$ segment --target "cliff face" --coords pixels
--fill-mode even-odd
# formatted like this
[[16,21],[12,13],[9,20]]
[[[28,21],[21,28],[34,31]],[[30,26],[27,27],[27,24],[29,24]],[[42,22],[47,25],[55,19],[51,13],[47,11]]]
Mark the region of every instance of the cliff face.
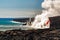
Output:
[[51,23],[51,25],[49,25],[53,28],[55,28],[60,29],[60,16],[54,16],[56,17],[51,17],[49,18]]

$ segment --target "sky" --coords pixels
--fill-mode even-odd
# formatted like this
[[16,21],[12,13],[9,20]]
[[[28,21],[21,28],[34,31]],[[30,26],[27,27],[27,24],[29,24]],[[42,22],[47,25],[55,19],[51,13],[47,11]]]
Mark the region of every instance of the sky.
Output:
[[[27,11],[21,11],[21,10],[38,10],[38,9],[42,9],[41,4],[43,2],[43,0],[0,0],[0,17],[3,17],[4,18],[4,17],[16,17],[17,16],[17,17],[24,16],[23,14],[26,14],[27,13],[28,16],[30,15],[30,13],[33,13],[30,11],[27,12]],[[21,13],[22,13],[22,14]],[[21,14],[21,15],[20,15]],[[29,15],[28,15],[29,14]]]
[[31,8],[36,9],[41,9],[41,4],[43,0],[0,0],[0,8],[5,9],[3,8],[10,9],[8,8],[13,9],[33,9]]

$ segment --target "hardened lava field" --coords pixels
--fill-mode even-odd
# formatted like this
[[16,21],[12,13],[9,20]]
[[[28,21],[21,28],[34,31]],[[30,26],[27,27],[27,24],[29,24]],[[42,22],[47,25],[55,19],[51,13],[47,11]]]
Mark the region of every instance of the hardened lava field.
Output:
[[3,32],[4,31],[0,31],[0,40],[60,40],[60,29],[52,30],[46,29],[44,30],[10,30]]

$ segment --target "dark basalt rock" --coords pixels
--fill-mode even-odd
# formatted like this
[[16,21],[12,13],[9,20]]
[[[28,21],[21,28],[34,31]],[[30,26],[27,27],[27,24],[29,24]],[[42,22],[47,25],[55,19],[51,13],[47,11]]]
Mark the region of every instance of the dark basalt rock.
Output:
[[53,30],[45,29],[46,30],[41,31],[43,30],[11,30],[2,32],[1,30],[0,35],[1,33],[0,37],[0,40],[60,40],[60,29]]
[[50,17],[50,19],[49,17],[50,21],[51,25],[50,23],[51,28],[53,28],[60,29],[60,16],[56,16],[54,17]]
[[[30,18],[14,18],[13,21],[22,22],[28,22],[30,19]],[[32,18],[31,17],[31,21],[34,21],[34,18]]]

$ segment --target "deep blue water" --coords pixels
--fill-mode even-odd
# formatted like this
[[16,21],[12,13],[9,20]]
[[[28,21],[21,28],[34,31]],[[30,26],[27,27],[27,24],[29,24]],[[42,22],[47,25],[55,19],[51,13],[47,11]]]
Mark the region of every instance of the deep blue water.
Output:
[[13,21],[13,18],[0,18],[0,25],[18,25],[18,23],[14,23],[10,21]]

